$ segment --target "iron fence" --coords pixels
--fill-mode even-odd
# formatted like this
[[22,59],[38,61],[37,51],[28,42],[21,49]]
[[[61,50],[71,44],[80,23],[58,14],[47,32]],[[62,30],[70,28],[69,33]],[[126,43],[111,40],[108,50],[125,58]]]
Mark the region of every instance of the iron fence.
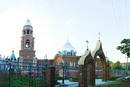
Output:
[[112,76],[116,75],[119,76],[123,76],[127,74],[125,73],[130,73],[130,71],[117,69],[110,69],[110,75]]
[[47,80],[49,76],[48,71],[48,70],[50,66],[46,63],[42,64],[38,64],[29,62],[20,62],[14,61],[0,60],[0,87],[48,87]]

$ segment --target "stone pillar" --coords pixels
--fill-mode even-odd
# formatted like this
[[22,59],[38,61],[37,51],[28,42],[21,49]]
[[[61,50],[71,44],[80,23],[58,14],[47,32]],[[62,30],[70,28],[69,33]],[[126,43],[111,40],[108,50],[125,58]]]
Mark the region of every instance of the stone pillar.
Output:
[[92,70],[92,85],[95,86],[95,63],[93,61],[93,63],[92,67],[93,65]]
[[81,65],[79,67],[79,87],[85,87],[85,80],[84,82],[85,78],[84,71],[84,67],[85,66]]
[[47,83],[47,87],[55,87],[55,67],[49,67],[47,71],[48,75]]
[[107,80],[110,80],[110,66],[108,66],[107,69]]
[[107,82],[107,68],[105,63],[104,70],[104,81]]

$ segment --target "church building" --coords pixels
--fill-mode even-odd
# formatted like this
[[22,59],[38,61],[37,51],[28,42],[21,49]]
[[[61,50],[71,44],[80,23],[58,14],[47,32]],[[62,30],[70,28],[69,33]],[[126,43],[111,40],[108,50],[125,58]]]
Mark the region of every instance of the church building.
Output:
[[[33,63],[33,66],[37,66],[39,64],[45,64],[45,59],[38,59],[35,54],[34,45],[34,39],[35,39],[33,35],[33,28],[30,22],[30,20],[27,20],[24,26],[23,27],[22,31],[21,44],[21,48],[19,52],[19,59],[20,65],[24,65],[21,63]],[[48,60],[48,64],[51,65],[56,65],[61,66],[61,62],[63,65],[64,63],[66,68],[65,71],[65,75],[69,77],[77,76],[78,74],[78,61],[80,57],[81,56],[78,56],[76,55],[77,51],[75,49],[70,43],[68,40],[66,42],[61,49],[61,50],[58,51],[58,52],[53,59],[49,59],[49,60],[46,58]],[[63,74],[63,73],[62,69],[59,69],[58,72],[59,76],[62,76]],[[58,69],[58,67],[55,68]],[[24,70],[26,70],[25,68]]]

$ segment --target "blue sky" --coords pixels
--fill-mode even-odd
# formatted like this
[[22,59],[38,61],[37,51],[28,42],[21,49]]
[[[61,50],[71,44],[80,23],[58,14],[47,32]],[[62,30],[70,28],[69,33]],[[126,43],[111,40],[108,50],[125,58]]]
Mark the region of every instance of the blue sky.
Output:
[[126,60],[126,56],[120,53],[120,51],[116,50],[116,46],[120,45],[120,41],[125,38],[130,38],[130,33],[129,35],[130,29],[130,16],[129,18],[130,12],[130,5],[129,7],[130,1],[128,0],[0,0],[0,38],[1,42],[0,49],[0,54],[3,56],[11,56],[11,52],[14,48],[16,56],[18,57],[20,48],[20,44],[22,32],[22,28],[24,25],[27,19],[31,19],[30,20],[34,29],[35,45],[36,55],[39,59],[44,58],[44,57],[47,52],[48,58],[52,59],[60,48],[66,41],[67,37],[69,38],[69,42],[74,46],[77,51],[77,55],[82,55],[87,47],[86,40],[90,41],[89,42],[89,48],[92,52],[95,49],[96,43],[98,40],[99,35],[98,34],[100,31],[101,35],[100,37],[102,42],[104,52],[108,57],[111,61],[118,61],[125,62]]

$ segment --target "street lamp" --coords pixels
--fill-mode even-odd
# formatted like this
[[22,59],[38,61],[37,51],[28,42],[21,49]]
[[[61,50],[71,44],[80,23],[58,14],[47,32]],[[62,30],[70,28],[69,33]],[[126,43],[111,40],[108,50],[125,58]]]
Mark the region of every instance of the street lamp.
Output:
[[62,84],[64,84],[64,70],[65,66],[64,63],[61,63],[61,67],[63,68],[63,73]]
[[68,86],[64,83],[64,79],[65,75],[64,77],[65,69],[67,62],[66,64],[63,58],[62,60],[61,66],[63,69],[63,75],[62,82],[61,86]]

